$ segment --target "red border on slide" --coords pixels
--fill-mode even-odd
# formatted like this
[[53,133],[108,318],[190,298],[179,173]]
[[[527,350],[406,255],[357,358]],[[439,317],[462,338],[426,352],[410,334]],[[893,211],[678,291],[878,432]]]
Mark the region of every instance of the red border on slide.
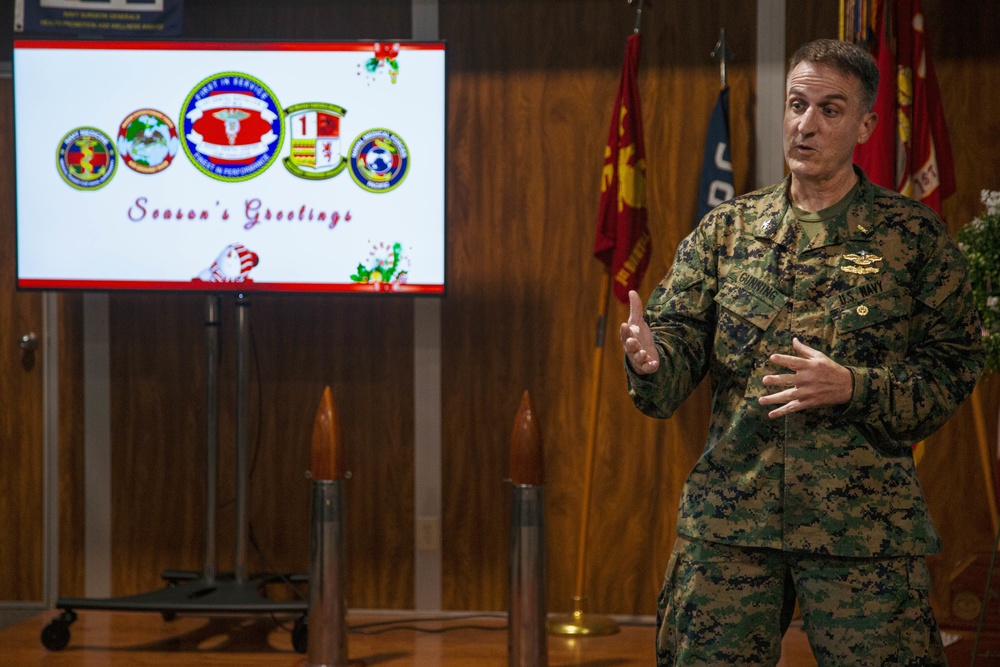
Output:
[[[388,294],[409,293],[444,294],[444,284],[402,284],[390,289],[381,289],[373,284],[343,283],[301,283],[145,281],[85,280],[18,278],[17,287],[23,289],[78,290],[132,290],[210,292],[251,292],[358,293],[383,293]],[[54,39],[15,39],[14,49],[125,50],[219,50],[369,52],[376,40],[331,42],[287,41],[161,41],[115,40],[78,41]],[[444,41],[426,42],[399,42],[400,50],[419,50],[444,51]],[[393,42],[396,40],[377,40],[381,42]]]
[[205,292],[272,292],[333,293],[383,293],[388,295],[404,293],[444,294],[444,285],[428,284],[400,284],[392,288],[380,289],[374,284],[344,283],[298,283],[159,281],[74,280],[52,279],[30,279],[20,278],[17,286],[23,289],[79,290],[99,291],[130,290]]
[[[80,41],[49,39],[15,39],[13,48],[20,49],[34,48],[43,49],[105,50],[218,50],[283,51],[314,51],[367,52],[372,50],[372,45],[377,41],[381,43],[393,43],[397,40],[374,40],[342,42],[276,41],[153,41],[124,40],[120,41],[97,40],[93,41]],[[410,42],[399,40],[399,50],[444,50],[445,42]]]

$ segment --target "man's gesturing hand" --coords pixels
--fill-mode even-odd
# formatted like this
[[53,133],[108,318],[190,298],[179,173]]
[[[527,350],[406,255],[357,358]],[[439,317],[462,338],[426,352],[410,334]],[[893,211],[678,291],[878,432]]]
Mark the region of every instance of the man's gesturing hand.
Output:
[[797,338],[793,338],[792,345],[796,356],[773,354],[768,361],[793,371],[789,373],[763,376],[763,385],[788,388],[759,398],[760,405],[781,405],[767,414],[772,418],[784,416],[789,413],[816,407],[847,403],[852,398],[853,380],[851,372],[822,353],[803,344]]
[[634,370],[640,374],[651,374],[659,368],[659,353],[655,345],[652,333],[643,318],[643,305],[636,291],[629,291],[630,309],[628,321],[620,325],[620,336],[623,348]]

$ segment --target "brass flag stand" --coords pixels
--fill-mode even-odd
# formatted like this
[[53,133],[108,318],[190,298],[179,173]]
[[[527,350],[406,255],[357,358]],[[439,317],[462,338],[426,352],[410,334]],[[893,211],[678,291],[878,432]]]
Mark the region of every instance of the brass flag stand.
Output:
[[576,585],[572,613],[568,615],[554,616],[549,620],[548,629],[550,633],[562,635],[609,635],[619,631],[618,625],[611,618],[585,613],[586,599],[583,593],[583,583],[586,561],[587,536],[597,428],[599,407],[598,402],[601,388],[604,344],[608,305],[612,277],[608,274],[602,284],[600,308],[598,319],[596,344],[593,355],[593,365],[590,401],[591,416],[586,453],[578,554]]

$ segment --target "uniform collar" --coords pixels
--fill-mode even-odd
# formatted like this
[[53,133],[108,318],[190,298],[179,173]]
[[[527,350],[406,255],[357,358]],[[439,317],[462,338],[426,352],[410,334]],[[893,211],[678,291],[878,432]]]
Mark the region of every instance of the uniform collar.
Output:
[[[875,189],[865,174],[858,166],[854,164],[854,169],[859,178],[859,189],[845,216],[839,216],[822,229],[810,243],[808,248],[814,248],[842,244],[850,240],[867,240],[876,222],[870,216],[874,199]],[[757,239],[770,241],[786,247],[795,247],[799,233],[792,221],[792,216],[787,215],[790,205],[788,194],[791,178],[790,173],[783,181],[765,190],[759,204],[757,221],[754,227],[754,235]]]

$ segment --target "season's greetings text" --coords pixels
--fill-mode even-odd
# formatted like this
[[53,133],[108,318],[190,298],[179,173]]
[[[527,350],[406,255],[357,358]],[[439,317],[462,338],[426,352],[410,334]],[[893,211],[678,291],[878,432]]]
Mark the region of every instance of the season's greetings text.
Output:
[[193,220],[208,221],[212,220],[227,221],[240,215],[244,229],[249,230],[264,222],[294,222],[323,224],[329,229],[333,229],[342,221],[351,221],[351,214],[349,210],[342,214],[338,211],[319,208],[305,204],[294,207],[273,208],[265,205],[260,198],[250,198],[245,200],[239,214],[231,214],[228,208],[216,201],[213,208],[196,208],[181,206],[159,206],[151,203],[147,197],[141,195],[128,207],[127,216],[133,222],[184,221]]

